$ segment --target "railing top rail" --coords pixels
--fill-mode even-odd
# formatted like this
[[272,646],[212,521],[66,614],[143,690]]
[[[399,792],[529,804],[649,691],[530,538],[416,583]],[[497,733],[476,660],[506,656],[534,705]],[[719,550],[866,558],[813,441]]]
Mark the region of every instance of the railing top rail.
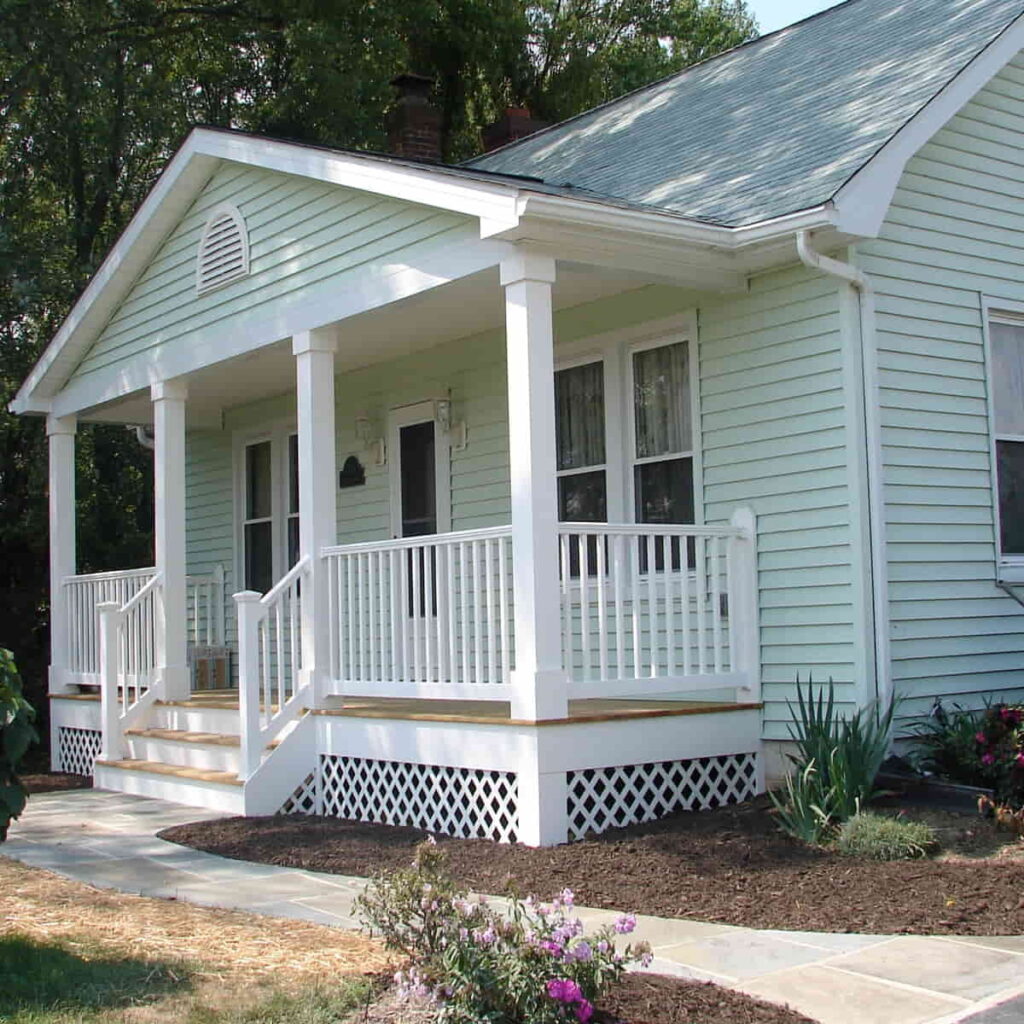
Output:
[[389,550],[399,550],[430,546],[436,546],[511,536],[511,525],[502,526],[401,538],[397,538],[350,544],[326,546],[321,549],[321,557],[355,554],[372,551]]
[[122,616],[127,614],[131,611],[145,599],[147,595],[157,588],[162,583],[162,573],[157,573],[127,602],[118,610]]
[[299,577],[308,573],[311,561],[309,556],[304,556],[261,598],[260,604],[265,607],[272,605],[283,592]]
[[128,578],[135,578],[154,575],[157,571],[155,566],[124,570],[118,570],[69,576],[64,578],[62,582],[65,585],[80,583],[97,582]]
[[746,532],[742,527],[728,524],[713,526],[686,524],[620,524],[596,523],[578,523],[560,522],[558,526],[558,533],[570,535],[608,535],[641,536],[706,537],[717,537],[722,538],[743,537]]

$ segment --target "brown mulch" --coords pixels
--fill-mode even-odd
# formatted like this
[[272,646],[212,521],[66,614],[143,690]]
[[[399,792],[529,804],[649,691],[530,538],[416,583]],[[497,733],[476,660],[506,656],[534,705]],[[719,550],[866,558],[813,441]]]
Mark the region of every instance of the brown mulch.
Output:
[[[520,891],[546,896],[572,887],[579,905],[761,928],[839,932],[988,935],[1024,934],[1024,844],[999,836],[987,822],[974,816],[939,814],[944,856],[924,861],[880,863],[854,859],[800,844],[781,834],[765,799],[709,812],[680,814],[648,825],[622,829],[570,845],[538,850],[477,840],[440,839],[455,877],[469,889],[498,894],[512,884]],[[166,830],[162,838],[226,857],[366,877],[410,863],[413,847],[427,835],[421,830],[302,816],[275,816],[198,822]]]
[[25,784],[30,795],[81,789],[92,788],[93,782],[92,776],[87,776],[57,772],[38,772],[21,775],[21,779]]

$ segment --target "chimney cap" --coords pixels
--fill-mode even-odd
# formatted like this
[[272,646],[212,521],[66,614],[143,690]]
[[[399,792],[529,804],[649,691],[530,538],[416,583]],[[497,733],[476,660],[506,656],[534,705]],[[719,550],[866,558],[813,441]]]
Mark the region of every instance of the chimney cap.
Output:
[[409,72],[403,72],[392,79],[390,84],[398,90],[400,98],[411,97],[427,99],[435,83],[432,77]]

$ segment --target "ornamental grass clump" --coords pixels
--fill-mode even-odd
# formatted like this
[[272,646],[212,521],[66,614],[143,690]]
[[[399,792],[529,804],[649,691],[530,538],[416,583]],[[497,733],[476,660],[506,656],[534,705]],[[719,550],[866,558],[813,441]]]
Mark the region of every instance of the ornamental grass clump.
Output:
[[925,823],[912,821],[899,816],[893,817],[862,811],[840,825],[836,840],[836,846],[840,852],[846,855],[881,861],[906,860],[924,858],[937,847],[935,832]]
[[374,879],[357,902],[368,928],[383,937],[388,948],[405,956],[409,965],[395,976],[401,996],[434,1002],[438,1020],[447,1024],[557,1024],[564,1021],[585,1024],[594,1016],[596,1002],[608,987],[618,981],[631,962],[650,963],[650,949],[643,943],[616,949],[617,940],[633,931],[636,918],[627,914],[588,937],[573,909],[573,893],[567,889],[547,903],[511,896],[503,913],[482,897],[472,898],[457,887],[446,869],[444,853],[430,840],[418,847],[411,867]]

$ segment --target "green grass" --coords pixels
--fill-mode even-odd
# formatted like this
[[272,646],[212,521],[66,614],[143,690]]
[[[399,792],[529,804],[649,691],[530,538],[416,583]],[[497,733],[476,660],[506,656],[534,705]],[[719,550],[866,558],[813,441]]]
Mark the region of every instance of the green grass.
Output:
[[370,998],[370,984],[362,979],[341,978],[331,983],[330,989],[311,989],[300,994],[264,993],[256,998],[234,991],[228,982],[197,993],[195,982],[196,968],[189,965],[110,955],[100,948],[56,940],[44,943],[19,935],[0,936],[0,1021],[11,1024],[123,1024],[129,1007],[146,1007],[146,1021],[197,1024],[339,1024]]

